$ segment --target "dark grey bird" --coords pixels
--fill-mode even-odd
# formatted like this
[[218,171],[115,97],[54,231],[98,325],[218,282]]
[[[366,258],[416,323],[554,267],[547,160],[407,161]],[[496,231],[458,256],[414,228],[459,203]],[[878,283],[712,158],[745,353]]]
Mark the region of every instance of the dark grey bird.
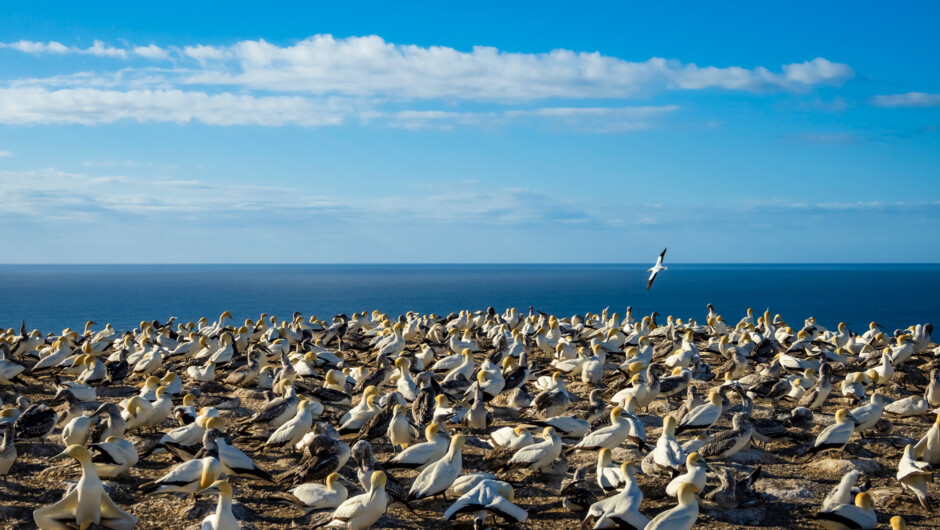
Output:
[[276,476],[278,482],[291,482],[295,484],[306,480],[315,481],[325,479],[330,473],[335,472],[342,468],[349,459],[351,452],[349,445],[344,441],[340,439],[339,435],[329,422],[317,422],[314,427],[315,436],[311,439],[304,448],[302,458],[299,465]]
[[[386,436],[387,431],[392,419],[395,405],[399,404],[399,400],[393,398],[389,396],[384,407],[364,423],[358,431],[357,441],[362,440],[371,441],[381,437]],[[342,431],[341,429],[340,434],[349,434]]]
[[814,410],[822,407],[831,391],[833,387],[831,379],[833,370],[830,364],[826,363],[820,365],[819,372],[820,375],[813,387],[802,395],[798,402],[799,406],[808,408],[810,410]]
[[376,368],[370,373],[359,381],[353,389],[353,394],[357,395],[361,394],[366,387],[371,386],[376,386],[377,388],[387,381],[392,374],[393,370],[385,354],[380,354],[376,361]]
[[586,510],[597,501],[597,495],[592,490],[586,480],[588,466],[582,466],[576,470],[572,478],[563,481],[560,491],[559,496],[563,497],[562,505],[569,511],[574,512],[580,512]]
[[744,413],[736,413],[732,419],[732,429],[719,432],[711,437],[698,451],[701,456],[705,458],[718,458],[725,459],[742,450],[748,445],[751,439],[753,431],[753,424],[749,421]]
[[750,473],[740,480],[736,478],[731,468],[723,467],[716,470],[721,485],[707,494],[705,498],[713,502],[719,507],[726,510],[734,509],[740,506],[757,502],[751,487],[761,475],[761,466],[758,466]]
[[101,405],[93,412],[92,416],[99,418],[97,422],[92,429],[90,439],[98,443],[104,443],[111,436],[123,436],[125,429],[125,421],[118,406],[113,403],[106,403]]
[[38,438],[42,439],[49,435],[55,427],[58,421],[58,416],[57,412],[44,404],[33,404],[23,411],[14,423],[14,431],[17,439],[21,439]]
[[416,423],[420,425],[427,425],[433,418],[435,403],[435,399],[437,392],[431,382],[433,379],[433,372],[426,371],[418,375],[417,382],[419,389],[417,396],[412,405],[412,415]]
[[130,366],[127,360],[127,348],[122,347],[119,353],[119,359],[116,361],[109,361],[105,363],[106,375],[100,384],[107,386],[123,383],[127,376],[130,370]]

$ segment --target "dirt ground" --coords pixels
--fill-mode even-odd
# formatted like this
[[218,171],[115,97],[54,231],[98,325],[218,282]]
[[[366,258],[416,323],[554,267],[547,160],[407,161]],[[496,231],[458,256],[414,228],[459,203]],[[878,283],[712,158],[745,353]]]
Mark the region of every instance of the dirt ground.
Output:
[[[731,465],[740,477],[759,463],[763,470],[753,506],[726,511],[702,501],[696,528],[817,528],[810,518],[818,510],[823,498],[849,468],[857,467],[869,477],[880,528],[886,528],[892,515],[902,515],[910,528],[940,528],[940,513],[926,513],[911,494],[904,493],[894,474],[904,446],[921,438],[936,418],[930,413],[913,418],[893,419],[890,432],[870,434],[863,440],[853,436],[851,460],[830,459],[821,455],[809,460],[800,454],[824,425],[829,424],[836,409],[853,405],[839,394],[838,385],[844,372],[836,371],[836,387],[821,413],[816,414],[817,425],[806,434],[792,428],[794,441],[773,443],[761,449],[752,448],[734,457],[731,462],[712,462],[713,467]],[[58,428],[47,443],[17,442],[19,456],[5,483],[0,481],[0,528],[33,529],[32,510],[60,499],[69,480],[76,480],[80,473],[77,464],[64,462],[50,467],[47,459],[63,449]],[[138,528],[184,529],[196,526],[215,509],[215,497],[194,499],[175,494],[140,494],[139,485],[162,476],[174,462],[166,453],[143,457],[127,476],[105,483],[114,501],[138,518]],[[245,529],[309,528],[311,517],[299,509],[279,502],[271,494],[290,487],[240,478],[235,481],[235,513]],[[564,510],[558,493],[563,476],[532,476],[526,471],[513,471],[502,477],[516,485],[516,503],[528,511],[529,519],[518,528],[577,528],[582,516]],[[472,519],[467,515],[450,524],[440,518],[450,502],[435,498],[413,502],[413,512],[393,504],[376,528],[472,528]],[[930,366],[915,358],[898,372],[886,389],[892,400],[923,391]],[[641,511],[650,518],[676,504],[663,493],[667,478],[637,475],[645,496]],[[223,412],[223,416],[244,417],[263,406],[263,396],[253,391],[222,387],[214,390],[241,396],[241,408]],[[273,474],[295,466],[296,458],[281,452],[251,453],[257,464]],[[48,402],[55,394],[50,380],[28,378],[29,386],[13,388],[33,402]],[[652,414],[642,416],[650,444],[658,438],[666,402],[660,398],[651,406]],[[487,450],[468,444],[464,451],[464,473],[481,470]],[[501,406],[501,396],[492,408],[497,419],[489,430],[526,421],[512,419],[514,412]],[[589,480],[593,480],[596,452],[571,455],[569,472],[581,465],[590,465]],[[115,402],[138,391],[130,386],[110,390],[110,395],[100,400]],[[128,437],[141,450],[155,443],[161,434]],[[579,382],[569,382],[567,389],[586,400],[591,388]],[[374,444],[380,462],[392,457],[388,443]],[[408,486],[415,472],[395,470],[394,474]],[[620,462],[632,451],[623,447],[614,452],[614,462]],[[356,481],[352,459],[342,473]],[[12,401],[14,395],[9,387],[0,394],[5,402]],[[719,482],[710,472],[705,494]],[[696,380],[692,383],[705,389],[717,383]],[[940,494],[940,486],[930,484],[930,495],[935,498]],[[163,426],[164,432],[175,425],[170,419]],[[730,427],[726,414],[719,427]],[[759,407],[756,416],[766,415],[768,410]],[[620,388],[610,387],[605,395],[609,396]],[[535,359],[542,367],[548,359]],[[470,433],[484,439],[486,433]]]

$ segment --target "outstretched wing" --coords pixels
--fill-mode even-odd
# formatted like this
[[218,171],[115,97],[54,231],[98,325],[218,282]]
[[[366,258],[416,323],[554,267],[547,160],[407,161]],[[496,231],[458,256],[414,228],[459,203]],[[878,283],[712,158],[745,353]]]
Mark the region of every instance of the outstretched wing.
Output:
[[647,289],[648,290],[649,290],[659,272],[658,270],[654,268],[648,280]]
[[664,249],[659,256],[656,263],[656,267],[658,267],[662,266],[663,261],[667,248],[664,248]]

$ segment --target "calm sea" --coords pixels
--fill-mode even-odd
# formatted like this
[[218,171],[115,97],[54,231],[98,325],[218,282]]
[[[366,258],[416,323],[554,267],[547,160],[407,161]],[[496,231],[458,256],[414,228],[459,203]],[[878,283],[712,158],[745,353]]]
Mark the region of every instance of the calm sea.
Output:
[[675,264],[658,278],[651,291],[645,291],[648,265],[78,265],[0,265],[0,327],[18,327],[24,318],[28,327],[57,332],[66,327],[81,329],[85,321],[110,322],[119,329],[134,328],[141,320],[164,319],[174,315],[186,321],[205,316],[214,321],[222,311],[229,310],[238,321],[266,312],[288,318],[294,311],[325,318],[341,312],[378,309],[394,316],[410,310],[443,314],[459,310],[516,307],[524,311],[528,306],[559,315],[601,311],[605,307],[623,314],[625,307],[632,304],[635,316],[656,312],[704,321],[707,303],[712,303],[728,322],[736,322],[749,307],[779,313],[794,327],[810,315],[826,326],[847,321],[855,331],[864,331],[873,319],[891,329],[926,322],[940,323],[940,264],[914,265],[703,265]]

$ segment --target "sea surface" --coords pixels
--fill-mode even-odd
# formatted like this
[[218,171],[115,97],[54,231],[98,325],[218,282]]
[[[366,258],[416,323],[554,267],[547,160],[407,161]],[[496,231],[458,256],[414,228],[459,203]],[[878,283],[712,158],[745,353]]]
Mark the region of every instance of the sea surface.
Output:
[[18,328],[24,319],[29,329],[59,332],[66,327],[82,329],[86,320],[112,324],[119,329],[133,329],[142,320],[165,320],[171,316],[194,321],[203,315],[213,321],[226,309],[240,322],[263,312],[289,318],[294,311],[328,320],[335,314],[378,309],[394,317],[409,310],[445,314],[459,310],[516,307],[525,312],[529,306],[558,315],[600,311],[607,307],[623,315],[626,306],[633,306],[635,317],[655,312],[704,322],[707,303],[711,302],[729,323],[736,323],[750,306],[761,314],[767,307],[795,327],[810,315],[829,328],[844,320],[855,331],[864,331],[872,319],[892,330],[917,323],[940,323],[940,264],[908,264],[872,265],[815,264],[795,265],[675,264],[659,276],[650,291],[646,291],[647,265],[601,265],[0,265],[0,326]]

